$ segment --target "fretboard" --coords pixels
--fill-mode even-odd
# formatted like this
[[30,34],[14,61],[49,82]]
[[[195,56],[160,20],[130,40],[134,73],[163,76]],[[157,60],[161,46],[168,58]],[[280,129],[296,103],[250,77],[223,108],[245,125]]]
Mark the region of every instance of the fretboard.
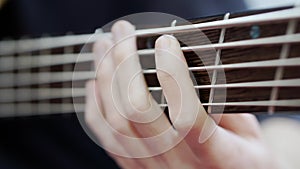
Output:
[[[194,86],[203,105],[209,113],[249,113],[264,114],[283,113],[288,114],[300,112],[300,7],[294,7],[233,14],[229,14],[192,20],[192,26],[184,23],[178,23],[174,26],[162,25],[154,25],[147,29],[136,30],[138,51],[149,91],[162,107],[167,109],[167,104],[162,94],[162,90],[157,79],[154,58],[154,43],[157,37],[162,34],[172,34],[179,39],[191,73],[194,78]],[[57,37],[45,37],[33,39],[7,40],[0,42],[0,117],[70,113],[84,111],[85,93],[84,85],[87,80],[95,78],[95,73],[92,64],[94,56],[91,50],[93,43],[97,38],[97,34],[90,34],[86,35],[69,35]]]

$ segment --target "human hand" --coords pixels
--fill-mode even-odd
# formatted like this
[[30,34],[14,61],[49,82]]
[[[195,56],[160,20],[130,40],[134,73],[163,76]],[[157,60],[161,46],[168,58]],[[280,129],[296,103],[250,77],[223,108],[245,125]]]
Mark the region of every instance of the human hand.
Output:
[[[157,75],[169,107],[170,121],[150,95],[141,70],[136,47],[136,37],[132,36],[135,30],[131,24],[125,21],[118,21],[112,28],[112,38],[104,37],[97,41],[93,50],[96,56],[97,79],[87,82],[87,103],[85,113],[85,118],[88,125],[102,145],[123,169],[140,168],[150,169],[154,168],[189,169],[203,168],[226,169],[240,168],[245,169],[274,169],[278,167],[273,156],[263,141],[258,124],[254,116],[246,114],[224,115],[218,125],[214,120],[215,116],[207,114],[196,93],[188,71],[186,62],[177,40],[169,35],[164,35],[157,39],[155,46],[155,59],[157,70]],[[156,142],[148,142],[142,139],[138,139],[133,143],[124,139],[124,135],[135,138],[146,138],[158,135],[167,130],[170,132]],[[212,133],[202,142],[198,140],[204,128]],[[166,146],[177,143],[173,148],[160,154],[156,153]],[[155,118],[152,122],[144,123],[148,119]],[[110,130],[106,122],[116,131]],[[139,155],[144,155],[143,158],[135,158]],[[177,144],[179,138],[183,139]]]

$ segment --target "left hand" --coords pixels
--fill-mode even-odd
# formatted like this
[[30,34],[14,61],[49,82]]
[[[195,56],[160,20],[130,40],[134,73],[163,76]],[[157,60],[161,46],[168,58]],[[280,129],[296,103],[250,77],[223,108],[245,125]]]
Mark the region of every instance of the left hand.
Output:
[[[232,169],[236,168],[249,169],[263,169],[270,168],[275,169],[277,165],[273,157],[262,139],[259,126],[254,116],[245,114],[231,115],[224,115],[220,123],[216,125],[213,119],[206,112],[197,96],[188,72],[186,62],[177,40],[169,35],[160,37],[156,42],[155,49],[155,58],[158,78],[169,106],[171,124],[164,112],[154,121],[147,123],[139,123],[128,120],[124,116],[138,120],[148,116],[160,114],[161,110],[156,102],[149,98],[149,92],[142,73],[134,74],[142,71],[136,51],[136,37],[132,36],[118,43],[116,43],[135,32],[134,28],[129,22],[119,21],[112,28],[113,39],[105,37],[98,40],[94,47],[94,52],[96,56],[96,67],[101,64],[97,70],[97,79],[87,82],[87,93],[86,118],[87,123],[101,143],[104,148],[125,154],[129,157],[138,154],[147,154],[151,155],[153,151],[160,149],[177,139],[187,129],[191,129],[181,142],[167,152],[154,156],[133,159],[109,153],[123,169],[139,168],[152,169],[168,168],[173,169],[194,169],[199,168]],[[119,133],[136,138],[146,138],[161,134],[164,131],[171,128],[169,135],[158,142],[149,144],[141,139],[133,144],[128,142],[105,126],[106,121]],[[215,129],[211,136],[203,143],[198,142],[201,130],[209,125]],[[182,117],[176,121],[177,116]],[[168,73],[161,71],[165,69]],[[184,115],[180,116],[181,111]],[[130,78],[135,75],[134,79]]]

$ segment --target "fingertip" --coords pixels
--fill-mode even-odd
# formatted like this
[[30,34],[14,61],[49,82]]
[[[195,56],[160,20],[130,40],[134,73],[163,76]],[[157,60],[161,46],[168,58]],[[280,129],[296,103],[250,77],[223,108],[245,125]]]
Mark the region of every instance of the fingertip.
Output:
[[113,25],[111,29],[112,34],[113,32],[114,38],[118,39],[124,36],[124,35],[131,34],[135,31],[135,27],[129,22],[124,20],[120,20],[113,24]]
[[186,67],[187,64],[185,58],[181,49],[180,44],[176,38],[174,36],[170,35],[163,35],[158,38],[155,43],[155,60],[159,68],[167,65],[171,65],[175,66],[175,62],[177,62],[176,60],[180,61]]
[[102,58],[109,50],[113,45],[113,43],[111,39],[107,37],[102,37],[94,43],[92,51],[96,54],[97,57],[95,58]]
[[164,36],[161,36],[156,40],[155,45],[156,50],[157,49],[168,48],[170,45],[170,40],[166,35],[162,35]]
[[168,48],[173,46],[178,47],[179,45],[178,41],[174,36],[170,35],[163,35],[161,36],[156,40],[155,44],[155,48],[161,49],[164,48]]

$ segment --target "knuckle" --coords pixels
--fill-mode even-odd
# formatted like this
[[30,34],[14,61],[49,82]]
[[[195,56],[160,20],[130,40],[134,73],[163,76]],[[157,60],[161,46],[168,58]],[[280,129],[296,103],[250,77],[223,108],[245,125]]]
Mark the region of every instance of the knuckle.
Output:
[[139,91],[135,91],[130,94],[131,97],[130,102],[129,108],[130,107],[127,111],[131,111],[130,110],[134,112],[138,111],[139,112],[143,112],[147,110],[150,106],[150,104],[148,98],[148,94],[147,92]]
[[130,104],[131,105],[126,105],[124,106],[125,114],[125,115],[128,120],[132,120],[137,118],[138,117],[140,113]]
[[112,133],[117,136],[120,133],[127,135],[128,135],[129,131],[127,124],[127,122],[118,115],[112,115],[114,116],[109,116],[107,119],[107,120],[109,124],[115,131],[115,132]]
[[195,120],[196,119],[186,118],[177,118],[179,119],[174,122],[174,126],[176,129],[177,130],[180,132],[185,132],[189,131],[193,128]]

